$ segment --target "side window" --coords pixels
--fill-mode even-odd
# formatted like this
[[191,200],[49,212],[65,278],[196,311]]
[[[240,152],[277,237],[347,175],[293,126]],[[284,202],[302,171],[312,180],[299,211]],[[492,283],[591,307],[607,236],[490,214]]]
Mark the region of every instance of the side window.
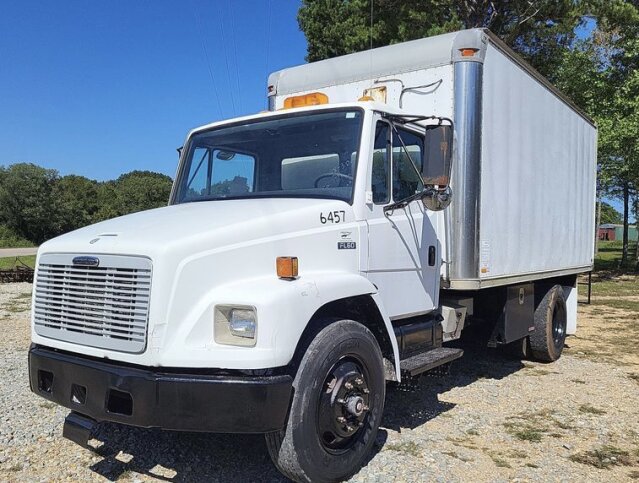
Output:
[[398,201],[402,200],[424,189],[423,182],[421,175],[424,144],[423,137],[406,130],[398,128],[396,132],[393,132],[393,200]]
[[237,196],[254,191],[255,158],[250,155],[228,151],[214,149],[212,154],[213,164],[210,194],[220,196],[220,195]]
[[390,165],[388,157],[389,139],[389,126],[387,122],[378,121],[376,127],[373,153],[372,174],[372,183],[373,202],[377,204],[387,204],[390,200],[390,192],[389,188],[390,182]]
[[196,199],[212,195],[219,196],[237,196],[254,191],[255,158],[245,154],[217,149],[198,147],[194,149],[193,160],[185,189],[185,199]]
[[207,180],[207,176],[209,172],[210,161],[209,156],[210,151],[206,148],[197,147],[194,151],[193,156],[193,162],[187,179],[187,183],[185,191],[185,199],[195,199],[208,194],[207,189],[208,185]]

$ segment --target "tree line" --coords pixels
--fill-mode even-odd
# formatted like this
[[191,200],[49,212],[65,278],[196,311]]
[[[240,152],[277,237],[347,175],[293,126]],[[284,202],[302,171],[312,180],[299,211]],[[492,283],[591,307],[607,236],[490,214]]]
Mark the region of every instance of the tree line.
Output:
[[172,183],[171,178],[163,174],[147,171],[133,171],[122,175],[115,180],[105,181],[95,181],[82,176],[72,175],[61,176],[56,170],[48,169],[29,163],[19,163],[4,167],[0,166],[0,237],[10,240],[19,241],[27,240],[36,245],[61,234],[87,225],[125,214],[167,205]]
[[[622,220],[624,227],[622,265],[629,261],[628,226],[631,212],[639,216],[639,53],[639,0],[513,0],[505,1],[483,0],[303,0],[298,15],[298,22],[308,41],[307,60],[314,61],[377,47],[467,28],[487,27],[558,87],[597,123],[599,132],[598,161],[598,197],[618,198],[624,205]],[[639,262],[639,247],[636,256]]]

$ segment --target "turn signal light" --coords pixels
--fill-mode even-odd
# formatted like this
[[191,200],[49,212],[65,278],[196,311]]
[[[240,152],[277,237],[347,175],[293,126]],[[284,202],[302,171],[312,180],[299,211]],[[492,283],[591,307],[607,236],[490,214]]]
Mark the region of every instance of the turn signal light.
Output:
[[278,277],[284,279],[290,280],[295,279],[298,275],[298,257],[277,257],[276,262],[276,268]]
[[462,58],[463,57],[470,57],[474,56],[477,51],[478,53],[478,49],[472,48],[462,48],[464,49],[460,49]]
[[329,100],[327,95],[317,92],[306,94],[305,95],[295,96],[289,97],[284,100],[284,107],[285,109],[301,107],[324,104],[328,104]]

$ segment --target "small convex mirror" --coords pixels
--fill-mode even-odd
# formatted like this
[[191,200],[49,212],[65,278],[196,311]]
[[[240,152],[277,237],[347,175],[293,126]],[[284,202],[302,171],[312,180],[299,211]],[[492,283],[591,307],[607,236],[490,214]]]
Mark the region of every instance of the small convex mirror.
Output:
[[425,135],[424,157],[422,177],[426,186],[432,186],[445,187],[449,185],[452,156],[453,136],[453,125],[441,125],[428,126]]

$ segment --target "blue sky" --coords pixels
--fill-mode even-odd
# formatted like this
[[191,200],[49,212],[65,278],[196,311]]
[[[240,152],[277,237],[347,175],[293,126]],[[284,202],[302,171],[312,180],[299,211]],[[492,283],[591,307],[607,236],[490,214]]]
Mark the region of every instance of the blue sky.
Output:
[[189,129],[215,120],[265,110],[267,72],[304,62],[306,40],[298,28],[296,17],[300,2],[289,0],[186,0],[181,2],[164,0],[90,2],[77,0],[59,2],[22,0],[18,2],[1,2],[0,15],[0,166],[25,161],[56,169],[62,174],[74,173],[101,180],[114,178],[133,169],[149,169],[173,176],[177,161],[176,148],[182,144]]
[[[306,41],[295,20],[300,0],[112,0],[105,2],[70,0],[60,2],[22,0],[2,3],[0,9],[0,165],[29,162],[56,169],[62,174],[78,174],[99,180],[112,179],[133,169],[148,169],[174,176],[177,160],[176,148],[182,144],[189,129],[208,122],[263,110],[266,106],[266,80],[268,72],[305,62]],[[591,22],[580,30],[581,35],[593,28]]]

